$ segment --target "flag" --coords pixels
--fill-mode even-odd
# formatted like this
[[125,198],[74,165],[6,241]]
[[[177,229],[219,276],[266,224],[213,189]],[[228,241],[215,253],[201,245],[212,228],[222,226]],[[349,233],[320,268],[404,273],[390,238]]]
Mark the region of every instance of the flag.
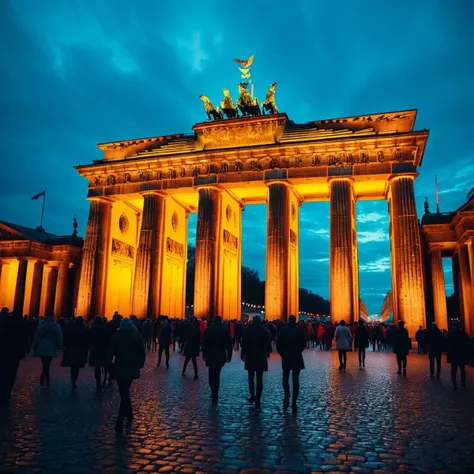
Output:
[[43,190],[43,191],[36,195],[32,197],[32,200],[37,200],[41,197],[43,196],[44,198],[45,194],[45,190]]

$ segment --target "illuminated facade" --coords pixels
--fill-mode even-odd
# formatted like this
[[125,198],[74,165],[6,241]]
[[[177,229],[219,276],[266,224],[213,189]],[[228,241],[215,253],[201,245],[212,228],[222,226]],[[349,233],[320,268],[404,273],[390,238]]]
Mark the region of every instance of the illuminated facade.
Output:
[[[102,160],[75,167],[89,182],[90,213],[85,240],[77,307],[77,313],[89,317],[95,314],[111,315],[116,310],[124,314],[134,313],[138,316],[166,314],[172,317],[183,317],[185,307],[186,256],[189,213],[197,213],[194,311],[197,316],[207,317],[219,314],[226,319],[240,317],[240,276],[242,246],[252,242],[242,242],[241,223],[244,206],[260,203],[267,204],[266,318],[287,318],[289,314],[298,314],[298,285],[299,208],[307,201],[330,201],[330,295],[332,320],[358,320],[359,314],[358,268],[355,213],[357,200],[387,200],[389,204],[394,306],[396,317],[405,320],[411,333],[425,321],[423,260],[413,186],[422,162],[428,131],[414,131],[416,110],[317,121],[296,125],[283,113],[223,119],[221,111],[202,95],[208,115],[216,120],[194,125],[192,133],[112,142],[98,145],[104,154]],[[229,116],[236,111],[231,100],[223,111]],[[270,108],[273,95],[267,94]],[[241,97],[248,93],[242,88]]]
[[442,329],[448,329],[448,320],[444,274],[442,263],[442,257],[452,258],[453,276],[455,294],[459,302],[461,318],[464,328],[470,335],[474,337],[474,189],[467,195],[467,202],[455,212],[441,213],[425,213],[422,220],[422,229],[426,259],[426,291],[428,315]]
[[52,311],[59,317],[72,316],[75,305],[75,289],[77,285],[81,256],[82,239],[74,236],[59,236],[9,223],[0,221],[0,307],[5,307],[33,317],[44,316],[47,312]]

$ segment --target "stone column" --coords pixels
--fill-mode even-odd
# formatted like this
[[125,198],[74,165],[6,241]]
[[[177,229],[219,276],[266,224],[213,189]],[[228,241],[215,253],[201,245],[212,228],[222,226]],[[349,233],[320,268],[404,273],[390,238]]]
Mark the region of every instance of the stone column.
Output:
[[331,180],[330,185],[330,288],[331,320],[336,323],[342,319],[349,323],[358,319],[359,311],[358,273],[357,250],[355,227],[355,201],[352,180],[345,178]]
[[266,258],[265,307],[265,315],[268,320],[279,319],[286,321],[289,315],[293,314],[298,318],[298,296],[299,291],[298,276],[298,203],[291,189],[286,183],[277,182],[268,184],[267,229]]
[[28,315],[31,317],[39,317],[40,302],[42,285],[43,275],[43,262],[34,262],[33,277],[32,282],[30,304],[29,303]]
[[58,268],[58,275],[55,296],[54,311],[56,318],[65,317],[67,309],[67,300],[69,287],[68,283],[69,269],[69,262],[60,262]]
[[440,247],[434,247],[429,250],[431,266],[431,278],[433,294],[434,312],[435,321],[439,329],[448,329],[447,309],[444,273],[442,262],[442,255]]
[[90,210],[83,251],[76,315],[91,319],[94,315],[103,313],[105,301],[105,285],[108,247],[109,243],[110,225],[111,203],[103,199],[94,198],[90,200]]
[[464,330],[470,335],[474,335],[474,309],[473,307],[474,299],[472,291],[471,275],[469,265],[469,259],[468,248],[466,244],[458,244],[459,273],[460,277],[460,304],[462,308]]
[[391,222],[393,261],[395,265],[392,284],[397,301],[395,306],[398,312],[394,320],[403,320],[409,332],[410,337],[414,337],[417,327],[426,325],[426,321],[424,299],[423,264],[419,224],[416,209],[413,184],[414,176],[397,176],[390,181],[390,214]]
[[54,311],[54,307],[56,288],[58,276],[58,269],[55,267],[51,267],[49,272],[46,286],[45,307],[45,312],[44,317],[48,313]]
[[27,260],[20,260],[19,262],[17,275],[16,282],[14,298],[13,307],[13,311],[14,311],[22,315],[23,308],[25,296],[25,292],[27,269]]
[[196,239],[195,264],[194,316],[204,318],[211,318],[215,316],[216,307],[215,305],[216,295],[217,261],[218,241],[220,233],[220,196],[221,190],[214,188],[200,188],[199,193],[198,216]]
[[155,193],[148,193],[144,195],[144,203],[138,249],[137,253],[132,304],[132,312],[138,317],[146,317],[147,315],[158,317],[158,310],[159,300],[158,289],[160,285],[160,267],[161,251],[163,242],[164,197]]

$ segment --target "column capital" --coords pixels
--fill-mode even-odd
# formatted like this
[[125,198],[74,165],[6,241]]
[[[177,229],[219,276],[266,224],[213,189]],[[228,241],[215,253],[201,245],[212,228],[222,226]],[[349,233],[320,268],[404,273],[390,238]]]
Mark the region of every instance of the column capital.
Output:
[[332,176],[327,178],[327,181],[330,185],[332,182],[339,181],[348,181],[352,183],[356,182],[352,176]]
[[109,197],[101,196],[91,196],[86,199],[90,202],[95,202],[93,201],[106,203],[113,204],[114,201],[115,203],[115,199]]
[[392,182],[405,178],[410,179],[414,182],[415,180],[419,175],[419,173],[408,173],[410,174],[397,175],[393,175],[389,177],[387,181],[388,181],[389,184],[392,184]]
[[202,190],[214,190],[219,192],[220,193],[224,192],[224,189],[220,187],[213,184],[209,185],[200,185],[195,187],[195,188],[198,192]]

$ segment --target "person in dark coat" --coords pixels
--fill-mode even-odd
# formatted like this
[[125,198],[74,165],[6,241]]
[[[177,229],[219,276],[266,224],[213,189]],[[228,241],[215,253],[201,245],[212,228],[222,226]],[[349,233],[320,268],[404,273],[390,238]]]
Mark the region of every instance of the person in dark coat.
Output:
[[[107,373],[107,354],[110,337],[110,331],[107,324],[101,316],[96,316],[90,330],[90,337],[91,347],[89,357],[89,365],[95,367],[95,376],[97,393],[98,391],[99,394],[106,385]],[[102,372],[104,372],[104,378],[102,383]]]
[[424,332],[422,326],[419,326],[419,328],[416,333],[415,335],[415,339],[417,343],[417,353],[419,354],[423,354],[423,347],[424,337]]
[[220,375],[222,368],[226,362],[230,362],[232,357],[232,342],[229,331],[227,326],[223,324],[220,316],[216,316],[212,322],[204,332],[202,343],[202,354],[209,371],[209,384],[211,391],[213,406],[217,405],[220,385]]
[[63,334],[59,324],[54,319],[54,313],[49,312],[44,320],[40,321],[38,325],[33,344],[34,356],[41,358],[42,368],[40,379],[40,385],[49,387],[50,381],[50,366],[53,358],[58,357],[58,351],[61,350],[63,343]]
[[89,331],[84,322],[83,318],[79,316],[66,325],[64,329],[64,343],[63,358],[61,364],[62,367],[70,367],[71,381],[72,389],[74,392],[77,388],[77,381],[80,368],[83,368],[87,362],[88,358],[89,342]]
[[159,328],[159,346],[158,359],[157,366],[160,366],[162,357],[163,351],[165,352],[166,362],[166,367],[169,368],[169,364],[170,354],[169,350],[172,339],[172,329],[171,324],[168,317],[164,316],[161,320]]
[[293,414],[297,412],[297,400],[299,392],[299,379],[300,371],[305,368],[302,353],[306,346],[306,341],[303,332],[299,330],[296,324],[296,317],[291,315],[286,326],[281,329],[279,333],[277,347],[278,352],[282,358],[283,379],[284,399],[284,409],[289,407],[290,396],[289,377],[291,371],[292,373],[293,388],[292,407]]
[[470,338],[464,330],[460,326],[458,321],[454,321],[451,329],[448,333],[447,338],[447,362],[451,364],[451,377],[454,391],[457,389],[457,369],[460,368],[461,380],[461,387],[466,388],[466,372],[465,367],[469,360],[470,348],[471,342]]
[[2,308],[0,315],[0,403],[6,401],[10,397],[16,378],[20,362],[25,356],[29,349],[29,330],[20,313],[13,312],[9,315],[8,308]]
[[140,369],[144,367],[146,356],[145,346],[143,339],[130,319],[122,318],[119,329],[112,337],[110,341],[108,353],[108,365],[114,377],[117,381],[120,398],[120,403],[117,420],[114,428],[116,432],[122,433],[124,420],[127,419],[127,425],[130,427],[133,419],[133,410],[130,393],[130,388],[133,380],[140,378]]
[[150,352],[151,347],[152,343],[152,330],[151,323],[149,319],[147,319],[143,322],[142,327],[142,329],[141,334],[144,340],[147,351]]
[[[248,380],[250,396],[249,403],[255,403],[255,408],[260,409],[261,398],[263,389],[263,372],[268,371],[268,359],[271,353],[271,346],[270,333],[266,328],[262,326],[260,316],[255,316],[252,321],[252,324],[246,327],[243,333],[242,341],[241,358],[245,363],[245,368],[248,372]],[[256,377],[256,393],[255,390],[255,375]]]
[[369,331],[362,320],[359,320],[358,325],[355,331],[355,340],[354,344],[358,352],[359,367],[365,367],[365,362],[366,348],[369,348],[370,335]]
[[198,380],[198,368],[196,359],[199,355],[200,349],[200,330],[199,323],[194,316],[191,319],[190,325],[187,326],[186,333],[186,337],[183,351],[185,358],[184,365],[182,371],[182,375],[185,376],[186,369],[191,359],[194,370],[194,380]]
[[398,321],[398,325],[396,331],[394,332],[393,345],[393,351],[396,355],[397,359],[398,369],[397,374],[401,374],[402,368],[403,364],[403,375],[406,375],[407,360],[407,356],[411,345],[411,341],[409,337],[407,329],[404,326],[404,321]]
[[436,374],[438,379],[440,378],[441,366],[442,352],[443,354],[444,337],[440,330],[437,326],[435,322],[433,322],[426,334],[426,339],[425,341],[428,346],[428,352],[430,364],[430,377],[434,377],[435,362],[436,360]]

